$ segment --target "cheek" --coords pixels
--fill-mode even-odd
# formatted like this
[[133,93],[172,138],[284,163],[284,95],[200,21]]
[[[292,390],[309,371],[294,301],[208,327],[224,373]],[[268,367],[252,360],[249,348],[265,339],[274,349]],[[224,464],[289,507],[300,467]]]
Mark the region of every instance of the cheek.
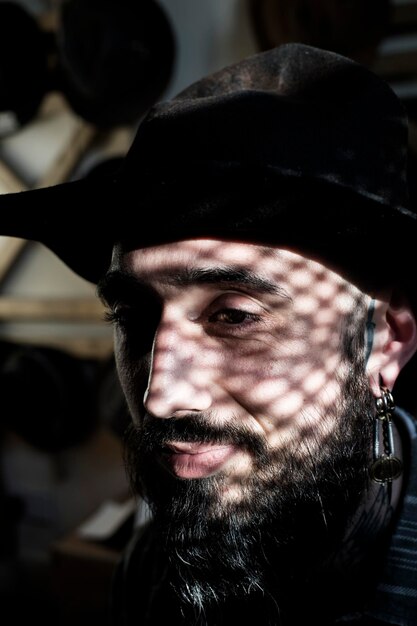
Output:
[[124,342],[115,339],[115,359],[116,367],[122,390],[126,400],[131,417],[136,422],[140,420],[143,412],[143,407],[142,403],[148,380],[149,363],[150,357],[146,356],[139,359],[132,359],[128,351],[124,347]]
[[295,422],[305,420],[306,413],[314,419],[319,419],[317,407],[322,411],[334,406],[340,394],[339,380],[344,378],[347,370],[341,356],[339,336],[336,330],[324,332],[323,328],[309,326],[298,324],[291,336],[287,333],[286,337],[272,333],[243,347],[228,360],[228,371],[224,378],[228,383],[228,391],[248,412],[262,422],[264,430],[275,430],[294,426]]

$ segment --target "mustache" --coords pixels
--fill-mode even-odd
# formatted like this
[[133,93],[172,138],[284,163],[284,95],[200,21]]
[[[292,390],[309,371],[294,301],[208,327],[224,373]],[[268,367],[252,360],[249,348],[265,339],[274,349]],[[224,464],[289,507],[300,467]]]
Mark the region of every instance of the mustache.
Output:
[[159,419],[146,414],[140,426],[131,424],[126,435],[126,443],[130,446],[135,445],[132,439],[138,443],[143,454],[151,454],[172,441],[230,444],[236,445],[249,450],[257,459],[266,458],[268,451],[267,441],[259,434],[255,433],[233,416],[229,417],[226,424],[218,424],[210,414],[190,414],[179,417]]

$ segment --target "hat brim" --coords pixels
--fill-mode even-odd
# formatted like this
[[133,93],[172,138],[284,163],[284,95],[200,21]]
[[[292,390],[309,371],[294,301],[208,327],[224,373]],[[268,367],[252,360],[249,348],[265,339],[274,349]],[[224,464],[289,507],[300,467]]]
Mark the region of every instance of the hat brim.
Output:
[[112,189],[112,183],[97,182],[86,178],[44,188],[34,189],[0,195],[1,235],[25,239],[42,243],[50,249],[78,275],[90,282],[96,283],[110,263],[113,242],[107,220],[103,219],[106,189]]
[[345,268],[353,275],[369,275],[375,280],[374,254],[379,254],[379,275],[385,279],[400,269],[405,280],[415,276],[410,257],[416,235],[417,217],[413,212],[403,211],[328,182],[275,173],[271,176],[254,170],[243,173],[240,169],[233,174],[229,169],[226,176],[210,177],[206,169],[201,177],[195,172],[187,176],[187,183],[177,180],[161,185],[139,177],[140,197],[132,202],[132,191],[119,179],[88,178],[39,189],[0,195],[1,234],[40,242],[49,248],[76,273],[87,281],[97,284],[110,266],[113,246],[120,241],[126,249],[145,247],[188,238],[215,238],[296,248]]

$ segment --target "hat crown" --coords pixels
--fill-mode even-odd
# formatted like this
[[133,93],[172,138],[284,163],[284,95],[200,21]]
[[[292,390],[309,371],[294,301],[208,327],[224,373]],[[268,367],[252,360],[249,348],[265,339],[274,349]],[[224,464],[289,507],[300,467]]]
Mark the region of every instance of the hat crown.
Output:
[[338,54],[301,44],[286,44],[272,50],[257,54],[200,80],[185,89],[170,101],[159,103],[153,107],[141,125],[126,162],[124,182],[137,181],[138,165],[143,176],[177,178],[179,186],[184,185],[191,171],[198,169],[210,172],[231,167],[253,168],[280,175],[297,177],[304,180],[319,180],[351,190],[360,195],[407,212],[408,199],[406,177],[407,139],[407,120],[404,107],[388,85],[364,66]]

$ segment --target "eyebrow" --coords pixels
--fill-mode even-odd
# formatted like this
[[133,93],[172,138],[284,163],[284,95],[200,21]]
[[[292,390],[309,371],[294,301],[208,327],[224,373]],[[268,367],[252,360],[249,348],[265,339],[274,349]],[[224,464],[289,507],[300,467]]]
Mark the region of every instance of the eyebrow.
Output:
[[[163,274],[161,276],[155,275],[165,283],[173,286],[214,285],[227,288],[234,287],[239,288],[243,287],[251,290],[256,293],[276,295],[292,302],[290,295],[283,287],[245,268],[230,266],[223,267],[191,268],[172,273],[167,276]],[[100,298],[108,303],[113,302],[118,299],[126,297],[150,295],[153,291],[146,281],[129,272],[117,270],[112,270],[98,283],[97,292]]]

